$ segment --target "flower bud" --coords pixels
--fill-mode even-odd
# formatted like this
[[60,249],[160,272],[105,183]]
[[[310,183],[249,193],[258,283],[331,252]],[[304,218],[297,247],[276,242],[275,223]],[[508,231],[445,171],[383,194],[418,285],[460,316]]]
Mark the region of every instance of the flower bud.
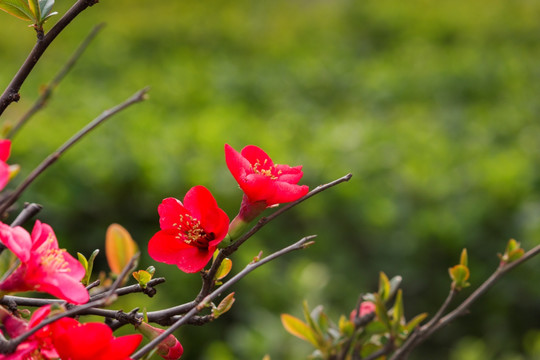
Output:
[[[175,336],[171,334],[156,347],[157,352],[163,359],[168,360],[176,360],[180,358],[183,353],[183,348],[181,344]],[[147,323],[143,322],[138,326],[136,327],[138,331],[151,340],[154,339],[164,332],[166,330],[153,327]]]

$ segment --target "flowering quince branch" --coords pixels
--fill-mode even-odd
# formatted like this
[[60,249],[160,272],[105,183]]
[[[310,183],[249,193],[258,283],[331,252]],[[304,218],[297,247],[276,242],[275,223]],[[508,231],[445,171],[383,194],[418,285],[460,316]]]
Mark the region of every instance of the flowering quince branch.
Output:
[[303,238],[297,242],[270,255],[256,262],[252,262],[249,264],[241,271],[231,278],[220,287],[205,297],[200,301],[188,312],[161,334],[133,354],[131,358],[135,360],[139,359],[154,348],[158,344],[160,343],[182,325],[186,324],[190,319],[207,306],[210,302],[252,271],[261,266],[281,256],[293,251],[303,249],[312,244],[312,239],[316,237],[312,235]]
[[146,99],[146,93],[148,92],[148,88],[143,88],[126,100],[118,105],[104,112],[88,124],[67,141],[33,170],[27,177],[8,198],[4,200],[0,206],[0,214],[2,214],[15,202],[29,185],[42,173],[50,166],[60,158],[60,156],[83,137],[96,127],[114,115],[134,104],[142,101]]
[[6,135],[6,138],[11,139],[34,114],[45,106],[47,102],[50,98],[54,90],[72,68],[98,33],[106,24],[102,23],[95,26],[79,46],[70,58],[49,84],[42,90],[41,94],[34,104],[17,122],[9,131]]
[[25,61],[1,96],[0,99],[0,116],[8,106],[13,102],[17,102],[20,98],[19,91],[24,82],[33,69],[36,64],[53,40],[65,29],[68,24],[84,10],[98,2],[98,0],[78,0],[54,26],[48,31],[46,35],[42,37],[38,36],[37,42]]
[[397,351],[393,355],[389,360],[402,360],[407,358],[412,349],[420,344],[424,341],[436,331],[454,321],[457,317],[465,315],[472,304],[478,300],[482,296],[504,275],[517,266],[532,258],[540,253],[540,244],[524,254],[518,259],[508,263],[502,262],[487,280],[479,286],[476,290],[451,312],[444,316],[442,315],[454,297],[456,293],[455,289],[451,289],[450,293],[441,308],[431,321],[417,329]]

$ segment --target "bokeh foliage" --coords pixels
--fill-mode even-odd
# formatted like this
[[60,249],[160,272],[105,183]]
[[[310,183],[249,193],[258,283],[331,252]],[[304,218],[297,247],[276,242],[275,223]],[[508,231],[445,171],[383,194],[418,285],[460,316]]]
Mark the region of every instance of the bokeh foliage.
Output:
[[[145,85],[151,85],[151,99],[118,116],[75,147],[28,190],[22,200],[45,204],[41,219],[51,224],[69,251],[90,254],[95,247],[103,248],[106,227],[114,221],[126,227],[142,248],[158,227],[156,207],[163,197],[182,197],[189,188],[200,183],[209,188],[232,219],[242,197],[224,163],[223,143],[239,148],[252,143],[264,148],[278,163],[304,164],[304,182],[312,187],[352,172],[353,180],[310,200],[263,230],[235,255],[233,271],[238,270],[260,251],[267,253],[309,234],[318,233],[317,245],[257,270],[235,288],[237,301],[230,313],[204,328],[184,328],[179,333],[189,359],[260,359],[267,352],[275,359],[299,359],[310,350],[282,330],[278,313],[300,314],[302,300],[325,305],[328,313],[346,313],[355,306],[359,293],[375,291],[379,271],[403,276],[404,300],[409,318],[423,311],[434,312],[446,294],[450,282],[446,273],[464,247],[468,249],[472,288],[479,284],[497,265],[496,252],[503,252],[508,238],[516,238],[526,249],[540,240],[540,102],[540,21],[540,2],[526,0],[495,2],[484,0],[463,1],[389,0],[160,1],[104,0],[81,15],[50,48],[22,90],[22,100],[8,109],[3,118],[15,121],[37,96],[40,84],[48,82],[94,24],[105,21],[107,25],[43,111],[14,139],[12,161],[24,165],[18,181],[35,165],[93,117]],[[540,323],[540,291],[537,285],[538,260],[511,273],[463,318],[416,351],[415,358],[483,359],[487,350],[490,358],[521,359],[538,350]],[[1,13],[2,35],[0,39],[0,85],[5,86],[34,43],[35,34],[19,21]],[[143,257],[141,266],[156,265],[156,276],[168,277],[167,289],[147,305],[152,308],[190,300],[198,289],[198,279]],[[55,10],[62,15],[72,2],[59,0]]]

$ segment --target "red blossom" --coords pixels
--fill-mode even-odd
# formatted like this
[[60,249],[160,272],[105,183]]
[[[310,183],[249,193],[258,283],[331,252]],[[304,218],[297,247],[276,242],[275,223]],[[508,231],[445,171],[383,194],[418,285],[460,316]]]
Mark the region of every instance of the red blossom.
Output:
[[244,147],[240,153],[233,149],[230,145],[226,144],[225,149],[226,162],[229,169],[248,199],[250,203],[264,202],[265,206],[268,207],[282,203],[292,202],[307,194],[309,190],[307,185],[297,185],[303,175],[302,166],[291,167],[287,165],[274,164],[272,160],[263,150],[256,146],[250,145]]
[[142,339],[142,335],[138,334],[114,337],[110,328],[106,325],[102,323],[87,323],[81,324],[77,320],[70,318],[62,318],[50,325],[52,342],[59,356],[63,360],[128,360],[140,343]]
[[21,227],[12,228],[6,224],[0,223],[0,241],[18,257],[21,263],[0,285],[0,292],[38,291],[45,292],[75,304],[82,304],[87,302],[89,298],[88,291],[80,282],[85,274],[85,269],[79,262],[63,249],[59,249],[57,240],[52,228],[46,224],[36,221],[31,235]]
[[2,190],[7,184],[9,180],[10,176],[10,170],[9,166],[6,162],[10,155],[11,147],[11,140],[2,139],[0,142],[0,190]]
[[212,256],[218,245],[226,235],[228,230],[229,219],[225,212],[219,208],[216,201],[208,189],[202,186],[195,186],[186,193],[183,203],[174,198],[165,198],[158,207],[158,212],[160,216],[160,229],[150,240],[148,246],[148,253],[154,260],[165,263],[177,265],[179,269],[187,273],[194,273],[204,268]]
[[[50,329],[45,326],[29,337],[27,340],[20,344],[12,354],[0,354],[0,360],[26,360],[49,359],[54,359],[58,358],[58,354],[54,348],[50,336]],[[14,316],[4,309],[0,307],[0,318],[8,335],[12,338],[19,336],[40,323],[45,318],[49,315],[51,308],[49,304],[36,310],[32,315],[28,322],[20,318]]]

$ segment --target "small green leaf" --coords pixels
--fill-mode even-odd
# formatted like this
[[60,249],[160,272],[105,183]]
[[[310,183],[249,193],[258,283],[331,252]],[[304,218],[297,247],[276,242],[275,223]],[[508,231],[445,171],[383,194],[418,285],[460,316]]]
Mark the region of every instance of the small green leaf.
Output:
[[338,325],[340,332],[347,337],[351,337],[354,332],[355,328],[354,323],[349,320],[343,315],[341,315]]
[[86,271],[88,268],[88,262],[85,256],[82,254],[78,252],[77,253],[78,259],[79,261],[83,266]]
[[400,286],[402,282],[402,277],[398,275],[399,276],[395,276],[389,281],[390,283],[390,289],[389,298],[390,298],[395,295]]
[[319,345],[314,334],[312,329],[305,323],[301,320],[291,315],[287,314],[281,314],[281,320],[284,327],[286,331],[295,336],[305,341],[309,342],[317,348],[319,348]]
[[143,270],[139,270],[137,271],[132,273],[133,276],[140,286],[144,289],[146,288],[147,284],[152,278],[152,274],[151,274],[147,271]]
[[384,301],[388,300],[388,299],[390,295],[390,283],[388,278],[384,272],[380,272],[379,286],[378,293],[381,299]]
[[36,20],[33,15],[32,12],[28,6],[28,3],[22,0],[0,0],[0,9],[10,14],[11,15],[24,20],[30,21],[34,21]]
[[460,265],[462,265],[466,267],[468,267],[468,259],[467,250],[464,248],[462,251],[460,258]]
[[225,258],[221,263],[217,271],[214,279],[216,280],[220,280],[224,278],[224,277],[228,275],[232,268],[232,262],[229,258]]
[[329,324],[328,316],[324,313],[323,309],[324,309],[322,305],[318,305],[311,311],[310,315],[312,319],[316,322],[321,333],[323,334],[327,332]]
[[382,300],[381,296],[376,296],[375,307],[375,311],[378,318],[386,327],[388,331],[391,331],[392,329],[389,317],[388,316],[388,312],[385,305],[383,300]]
[[217,318],[225,313],[230,310],[230,309],[235,301],[234,294],[234,292],[228,295],[222,300],[218,306],[213,308],[212,311],[212,315],[216,318]]
[[319,344],[322,340],[323,335],[318,325],[311,315],[308,304],[306,300],[304,300],[303,303],[303,311],[304,317],[308,324],[316,335],[319,342]]
[[470,273],[469,268],[463,265],[459,264],[449,269],[449,273],[452,280],[452,287],[457,290],[460,290],[471,285],[466,281],[469,279]]
[[404,328],[406,334],[410,334],[421,322],[425,320],[428,315],[427,313],[422,313],[416,316],[407,323]]
[[379,321],[373,321],[366,325],[365,330],[368,335],[372,335],[383,334],[387,332],[388,331],[387,327],[383,322]]
[[500,259],[502,264],[506,264],[514,261],[519,259],[520,258],[524,255],[524,249],[522,249],[519,242],[518,242],[514,239],[510,239],[508,243],[504,254],[502,255],[499,254]]
[[394,308],[392,312],[392,320],[394,321],[394,325],[396,324],[400,324],[403,319],[403,290],[402,292],[400,288],[397,293],[396,297],[396,301],[394,304]]

